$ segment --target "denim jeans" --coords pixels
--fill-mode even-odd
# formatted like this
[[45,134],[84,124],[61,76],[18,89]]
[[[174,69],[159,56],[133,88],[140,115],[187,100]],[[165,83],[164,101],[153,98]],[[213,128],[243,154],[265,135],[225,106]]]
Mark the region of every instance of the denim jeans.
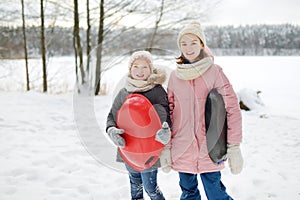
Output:
[[157,184],[157,175],[158,171],[157,168],[152,168],[142,171],[144,172],[139,172],[133,169],[129,166],[126,163],[125,165],[129,173],[130,184],[131,192],[131,196],[132,200],[136,200],[143,199],[143,187],[151,200],[165,200],[165,199]]
[[[221,173],[219,172],[211,172],[209,173],[204,173],[200,174],[200,175],[205,192],[208,200],[234,200],[226,193],[226,189],[225,187],[221,181]],[[201,200],[201,196],[198,187],[198,183],[197,174],[192,174],[180,172],[179,171],[180,185],[182,192],[182,194],[180,198],[180,200]]]

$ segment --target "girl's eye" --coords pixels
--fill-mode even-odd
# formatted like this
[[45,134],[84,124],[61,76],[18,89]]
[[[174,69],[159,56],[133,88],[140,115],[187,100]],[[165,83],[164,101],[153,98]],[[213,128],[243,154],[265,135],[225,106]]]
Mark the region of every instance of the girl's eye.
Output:
[[181,46],[187,46],[187,44],[183,43],[182,42]]

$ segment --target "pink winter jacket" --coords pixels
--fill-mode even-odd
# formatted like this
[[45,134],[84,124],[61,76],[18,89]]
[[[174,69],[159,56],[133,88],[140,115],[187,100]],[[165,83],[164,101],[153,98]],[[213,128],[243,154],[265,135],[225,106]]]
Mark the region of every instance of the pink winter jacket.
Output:
[[179,79],[173,70],[170,76],[168,86],[168,96],[170,108],[170,114],[172,122],[172,135],[170,145],[171,149],[172,167],[175,171],[197,174],[207,172],[219,171],[224,168],[224,163],[217,165],[212,162],[209,157],[206,144],[205,114],[205,104],[207,95],[212,88],[216,88],[219,93],[223,96],[227,113],[228,132],[227,139],[228,144],[240,144],[242,139],[242,121],[241,114],[237,97],[229,81],[223,72],[221,67],[213,63],[206,72],[198,78],[191,80],[185,80]]

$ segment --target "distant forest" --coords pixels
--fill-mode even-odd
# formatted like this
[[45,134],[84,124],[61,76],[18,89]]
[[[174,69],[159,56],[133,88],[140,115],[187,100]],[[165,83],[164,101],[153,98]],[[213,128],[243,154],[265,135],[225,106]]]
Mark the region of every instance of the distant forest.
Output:
[[[229,55],[235,56],[236,55],[242,56],[246,55],[257,56],[300,56],[300,26],[288,24],[282,25],[264,25],[232,26],[208,26],[204,27],[208,46],[210,47],[214,54],[218,56]],[[136,49],[147,47],[154,29],[142,29],[130,28],[132,29],[112,30],[105,31],[103,46],[103,55],[116,55]],[[73,38],[73,28],[51,27],[47,27],[45,35],[47,52],[47,56],[63,56],[74,55]],[[24,53],[22,31],[22,27],[0,27],[0,58],[24,58]],[[156,37],[154,47],[166,50],[177,52],[177,47],[176,40],[179,30],[167,30],[159,29]],[[27,35],[27,46],[29,53],[29,57],[37,57],[41,54],[40,41],[40,27],[27,27],[26,31]],[[86,49],[86,31],[82,28],[80,34],[83,48]],[[97,37],[97,30],[92,30],[91,45],[95,48]]]

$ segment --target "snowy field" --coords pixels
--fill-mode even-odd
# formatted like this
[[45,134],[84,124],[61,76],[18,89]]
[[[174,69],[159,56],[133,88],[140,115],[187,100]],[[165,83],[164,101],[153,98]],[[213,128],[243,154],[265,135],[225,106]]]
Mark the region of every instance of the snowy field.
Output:
[[[42,80],[40,76],[40,60],[30,60],[30,72],[33,79],[34,92],[23,92],[25,76],[24,61],[0,60],[0,200],[130,200],[129,180],[121,164],[114,162],[115,156],[115,149],[105,136],[104,132],[106,117],[110,107],[115,86],[127,70],[126,61],[106,72],[103,78],[108,86],[108,95],[95,97],[73,94],[74,78],[73,57],[52,58],[49,62],[49,94],[40,93],[40,84]],[[299,91],[300,57],[216,57],[215,62],[221,66],[233,85],[234,89],[244,97],[250,91],[261,91],[260,97],[265,106],[257,105],[253,99],[255,110],[250,112],[242,112],[243,118],[243,138],[242,151],[245,163],[242,173],[238,175],[231,175],[228,166],[222,171],[222,178],[230,195],[236,200],[300,200],[300,174],[299,170],[300,162],[300,107],[299,103],[300,95]],[[179,180],[177,172],[171,171],[168,175],[159,170],[158,182],[167,200],[179,199],[181,192],[178,184]],[[159,65],[172,67],[172,61],[163,61]],[[199,184],[202,199],[206,200],[202,186]],[[145,199],[149,199],[145,193]]]

